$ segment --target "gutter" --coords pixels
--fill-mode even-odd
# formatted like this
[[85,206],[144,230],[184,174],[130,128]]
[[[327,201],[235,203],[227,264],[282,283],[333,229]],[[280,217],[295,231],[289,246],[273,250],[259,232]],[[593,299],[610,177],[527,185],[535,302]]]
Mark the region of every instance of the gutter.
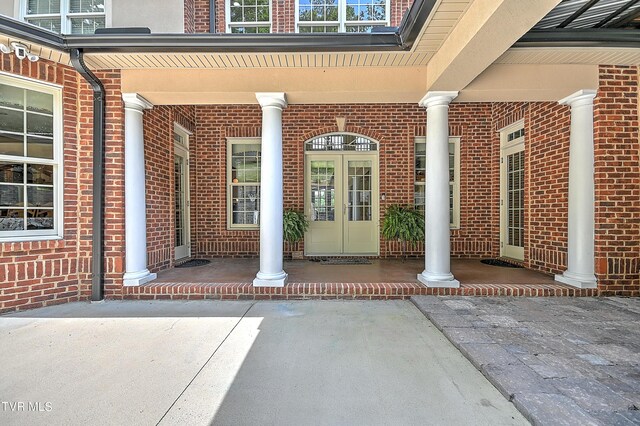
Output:
[[101,301],[104,297],[104,228],[103,224],[104,216],[104,136],[105,110],[105,96],[103,84],[88,68],[84,62],[82,49],[72,49],[70,52],[71,62],[76,71],[89,83],[93,91],[93,196],[92,249],[92,274],[91,301]]

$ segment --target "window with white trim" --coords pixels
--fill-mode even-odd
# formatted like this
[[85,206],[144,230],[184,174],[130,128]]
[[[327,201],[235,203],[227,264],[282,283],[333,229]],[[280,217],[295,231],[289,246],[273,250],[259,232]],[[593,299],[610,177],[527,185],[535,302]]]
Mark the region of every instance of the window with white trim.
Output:
[[271,33],[271,0],[227,0],[226,4],[227,28],[227,33],[248,34]]
[[0,240],[20,240],[25,238],[61,236],[62,204],[59,196],[62,191],[62,139],[61,92],[59,88],[18,78],[0,75]]
[[389,0],[296,0],[296,31],[302,33],[354,32],[371,32],[373,27],[384,27],[390,24]]
[[261,164],[261,138],[229,138],[227,146],[227,155],[228,205],[227,212],[229,228],[250,229],[257,229],[259,225]]
[[33,24],[57,33],[70,34],[93,34],[97,28],[104,28],[106,23],[105,0],[22,0],[21,4],[23,17],[26,22]]
[[[460,175],[460,138],[454,137],[449,138],[449,192],[450,226],[453,228],[459,228],[460,224],[460,193],[459,189]],[[423,212],[425,208],[425,187],[426,165],[426,137],[416,137],[414,142],[415,150],[414,187],[414,207]]]

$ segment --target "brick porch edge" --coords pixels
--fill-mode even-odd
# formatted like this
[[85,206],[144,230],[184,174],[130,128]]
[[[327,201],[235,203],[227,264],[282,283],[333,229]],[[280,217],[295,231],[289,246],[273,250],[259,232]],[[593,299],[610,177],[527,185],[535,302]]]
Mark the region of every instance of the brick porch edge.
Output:
[[152,283],[137,287],[124,287],[122,298],[142,300],[176,299],[253,300],[337,299],[383,300],[388,299],[407,299],[415,295],[423,295],[496,296],[549,297],[557,296],[576,297],[598,296],[598,289],[579,289],[557,284],[550,285],[496,284],[463,284],[458,289],[440,288],[428,288],[416,283],[291,283],[281,288],[254,287],[248,283]]

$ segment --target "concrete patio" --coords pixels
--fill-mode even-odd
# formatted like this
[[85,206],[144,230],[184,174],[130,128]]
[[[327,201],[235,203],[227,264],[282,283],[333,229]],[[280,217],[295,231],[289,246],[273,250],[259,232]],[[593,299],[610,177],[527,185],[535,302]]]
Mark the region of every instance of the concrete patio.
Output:
[[[411,303],[404,301],[371,302],[317,301],[279,302],[124,302],[110,301],[98,304],[75,303],[0,316],[0,358],[5,366],[0,372],[0,425],[62,424],[67,425],[205,425],[392,424],[415,425],[518,425],[527,423],[517,410],[481,375]],[[10,410],[22,401],[23,409]]]

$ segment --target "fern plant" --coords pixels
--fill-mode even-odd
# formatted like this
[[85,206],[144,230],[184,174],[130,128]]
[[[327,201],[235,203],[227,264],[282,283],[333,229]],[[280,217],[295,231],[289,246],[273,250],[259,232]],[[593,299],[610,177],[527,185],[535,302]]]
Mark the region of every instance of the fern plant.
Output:
[[302,212],[293,210],[285,210],[283,216],[283,227],[284,235],[283,233],[284,240],[291,244],[303,239],[305,233],[309,226],[309,222],[306,216]]
[[400,242],[402,251],[403,261],[406,257],[407,249],[407,245],[415,247],[419,241],[424,241],[424,232],[425,222],[423,214],[412,207],[408,206],[391,205],[386,211],[382,229],[382,235],[387,240],[396,240]]

